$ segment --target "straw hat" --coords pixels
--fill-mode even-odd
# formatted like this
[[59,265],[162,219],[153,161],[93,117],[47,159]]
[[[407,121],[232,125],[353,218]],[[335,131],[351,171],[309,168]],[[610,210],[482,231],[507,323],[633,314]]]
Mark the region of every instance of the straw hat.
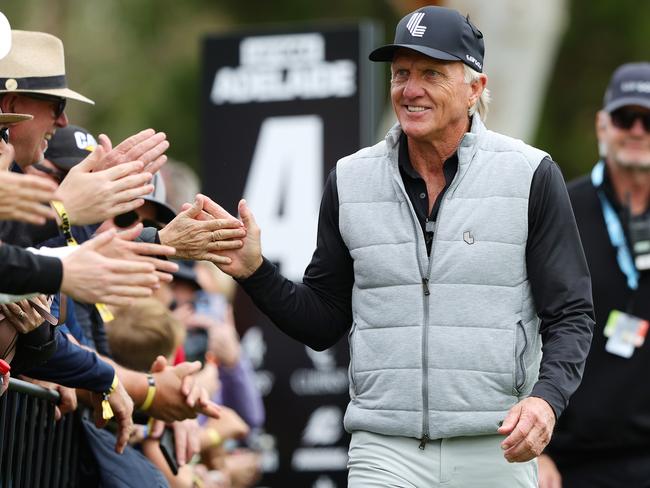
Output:
[[33,116],[28,114],[4,113],[0,113],[0,124],[11,124],[24,121],[29,120],[33,118]]
[[68,88],[65,75],[64,51],[63,44],[58,38],[47,33],[16,30],[12,30],[12,47],[6,57],[0,60],[0,93],[38,93],[72,99],[87,103],[94,104],[92,100]]

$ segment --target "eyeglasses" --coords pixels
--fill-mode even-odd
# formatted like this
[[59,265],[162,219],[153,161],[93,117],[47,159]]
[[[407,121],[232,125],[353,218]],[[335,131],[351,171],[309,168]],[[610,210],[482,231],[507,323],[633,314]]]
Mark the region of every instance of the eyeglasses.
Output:
[[54,95],[50,95],[37,93],[27,93],[23,95],[32,99],[44,101],[52,103],[56,105],[54,112],[55,119],[58,119],[64,112],[67,102],[67,98],[59,97]]
[[611,112],[610,117],[613,125],[619,129],[628,130],[632,128],[638,118],[640,119],[646,133],[650,133],[650,112],[644,112],[632,110],[626,108],[622,108]]
[[121,214],[113,218],[113,221],[116,226],[122,228],[127,228],[138,222],[142,223],[144,227],[152,227],[157,230],[161,230],[165,225],[155,220],[149,219],[141,219],[137,212],[133,211],[130,211],[123,214]]

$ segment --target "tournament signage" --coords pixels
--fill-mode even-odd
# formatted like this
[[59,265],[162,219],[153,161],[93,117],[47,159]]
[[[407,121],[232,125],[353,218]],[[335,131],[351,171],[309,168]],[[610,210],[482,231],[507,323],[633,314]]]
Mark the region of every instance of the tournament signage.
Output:
[[[203,47],[202,108],[202,162],[204,191],[235,215],[239,198],[246,198],[261,228],[264,255],[279,266],[283,275],[299,281],[315,247],[319,206],[324,182],[338,159],[374,142],[374,132],[380,117],[380,84],[376,65],[367,61],[367,54],[376,43],[377,28],[369,22],[309,29],[235,33],[206,38]],[[245,296],[239,296],[235,311],[245,350],[256,368],[258,384],[264,396],[267,413],[266,435],[261,443],[265,474],[259,486],[333,488],[346,486],[346,472],[348,436],[343,430],[342,421],[348,399],[348,347],[345,340],[325,352],[316,352],[286,337],[258,312]]]

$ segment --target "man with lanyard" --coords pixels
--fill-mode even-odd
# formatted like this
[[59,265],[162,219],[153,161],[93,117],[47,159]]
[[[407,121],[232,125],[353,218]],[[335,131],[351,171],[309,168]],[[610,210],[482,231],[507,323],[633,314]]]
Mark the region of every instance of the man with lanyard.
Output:
[[329,348],[347,333],[350,339],[350,402],[343,422],[350,433],[349,487],[537,487],[535,457],[545,448],[555,423],[579,383],[593,327],[589,274],[561,172],[546,153],[506,136],[489,131],[482,123],[487,107],[483,35],[471,21],[454,10],[429,5],[409,14],[398,23],[394,43],[372,51],[370,60],[391,63],[391,99],[398,121],[383,141],[340,160],[327,181],[321,205],[316,251],[301,283],[289,282],[261,253],[259,228],[244,200],[238,207],[247,231],[243,249],[222,253],[233,261],[221,269],[237,278],[263,312],[284,332],[315,349]]
[[614,72],[604,99],[604,107],[596,116],[596,129],[601,157],[590,174],[568,184],[569,192],[592,277],[594,304],[597,324],[582,383],[559,422],[546,456],[540,457],[540,487],[633,487],[650,486],[650,389],[646,386],[650,366],[650,344],[645,343],[650,315],[650,146],[650,63],[624,64]]

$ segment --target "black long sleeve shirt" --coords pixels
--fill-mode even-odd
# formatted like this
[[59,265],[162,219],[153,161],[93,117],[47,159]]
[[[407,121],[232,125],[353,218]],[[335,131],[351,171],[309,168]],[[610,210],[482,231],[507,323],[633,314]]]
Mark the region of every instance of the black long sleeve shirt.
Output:
[[[529,233],[526,251],[527,270],[537,311],[541,321],[540,332],[542,336],[543,352],[538,381],[534,386],[531,396],[541,397],[549,403],[558,417],[567,405],[569,398],[579,385],[593,330],[593,312],[590,277],[575,220],[561,171],[553,161],[547,158],[539,164],[532,181],[528,209]],[[254,274],[240,283],[257,305],[282,330],[295,339],[317,350],[325,349],[336,343],[352,324],[351,296],[354,280],[353,261],[340,233],[338,222],[339,205],[335,169],[327,179],[321,204],[316,249],[301,283],[295,283],[283,277],[276,266],[266,259]],[[429,249],[431,240],[427,234],[427,221],[435,221],[440,201],[455,176],[458,164],[456,156],[452,156],[443,167],[446,183],[429,215],[426,185],[409,162],[406,144],[401,143],[399,160],[400,172],[407,192],[415,210]]]
[[61,285],[63,274],[62,262],[57,258],[37,255],[19,247],[7,244],[0,244],[0,293],[20,294],[35,293],[53,294],[57,292]]

